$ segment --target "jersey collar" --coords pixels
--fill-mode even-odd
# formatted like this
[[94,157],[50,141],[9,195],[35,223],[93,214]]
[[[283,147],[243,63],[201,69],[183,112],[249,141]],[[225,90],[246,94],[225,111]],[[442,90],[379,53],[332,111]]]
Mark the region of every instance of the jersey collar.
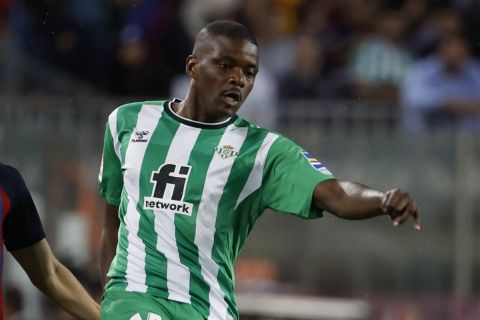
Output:
[[176,120],[186,125],[203,129],[218,129],[226,127],[232,123],[239,117],[235,115],[221,122],[213,123],[208,123],[192,120],[181,116],[174,112],[172,108],[172,102],[181,102],[181,99],[175,98],[170,101],[166,101],[165,106],[164,104],[164,109],[166,113]]

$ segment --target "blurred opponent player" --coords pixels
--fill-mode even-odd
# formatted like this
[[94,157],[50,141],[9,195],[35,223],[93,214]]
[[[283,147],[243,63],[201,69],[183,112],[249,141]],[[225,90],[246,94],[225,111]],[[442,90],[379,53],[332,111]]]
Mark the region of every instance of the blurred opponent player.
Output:
[[[53,254],[45,237],[44,231],[35,206],[28,189],[18,171],[12,167],[0,163],[0,199],[1,229],[4,244],[25,271],[33,284],[62,308],[79,319],[91,320],[99,319],[99,306],[90,296],[70,271],[57,260]],[[0,300],[0,319],[3,319],[3,306]],[[3,270],[0,262],[0,278]],[[3,261],[3,250],[0,254]]]
[[102,239],[103,253],[101,259],[102,277],[109,276],[101,309],[102,319],[157,320],[161,319],[192,320],[198,319],[221,320],[239,319],[234,292],[233,264],[256,220],[266,208],[288,213],[306,219],[321,217],[324,209],[344,219],[364,219],[380,215],[389,215],[397,226],[413,216],[416,229],[420,228],[416,202],[409,194],[396,189],[385,192],[376,191],[361,184],[337,180],[324,165],[292,141],[280,135],[258,127],[237,116],[237,111],[252,89],[258,69],[258,45],[254,38],[244,26],[231,21],[218,21],[207,25],[196,37],[193,52],[187,59],[186,72],[191,78],[189,92],[184,100],[157,101],[133,103],[122,106],[111,113],[106,126],[102,165],[100,172],[100,190],[107,203]]

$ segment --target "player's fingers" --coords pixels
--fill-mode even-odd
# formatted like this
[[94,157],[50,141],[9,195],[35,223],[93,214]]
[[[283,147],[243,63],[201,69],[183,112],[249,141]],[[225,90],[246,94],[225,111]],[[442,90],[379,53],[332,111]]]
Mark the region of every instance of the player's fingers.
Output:
[[401,199],[397,204],[397,205],[394,209],[394,213],[396,216],[393,222],[394,226],[397,226],[404,223],[409,217],[413,215],[415,208],[415,204],[413,200],[407,195]]
[[418,210],[416,203],[415,204],[415,210],[413,214],[414,222],[414,228],[419,231],[421,230],[421,225]]
[[385,212],[390,216],[392,220],[394,220],[403,214],[405,209],[408,205],[408,201],[410,201],[410,197],[409,194],[404,192],[399,189],[391,190],[391,193],[385,203],[385,208],[386,206]]
[[394,189],[386,192],[384,200],[382,204],[383,211],[393,219],[397,216],[394,215],[394,209],[396,204],[400,199],[400,195],[401,191],[398,189]]
[[400,225],[407,221],[410,216],[414,219],[414,228],[417,230],[421,230],[420,218],[419,217],[418,211],[417,204],[415,200],[411,199],[411,202],[409,202],[408,206],[405,210],[405,212],[398,218],[394,220],[393,225],[396,226]]

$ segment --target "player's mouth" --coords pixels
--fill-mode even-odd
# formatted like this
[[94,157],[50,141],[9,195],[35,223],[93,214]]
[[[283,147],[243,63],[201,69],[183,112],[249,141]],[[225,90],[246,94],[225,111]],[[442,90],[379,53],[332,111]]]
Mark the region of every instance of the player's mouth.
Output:
[[221,93],[221,95],[226,103],[231,106],[235,106],[239,104],[242,100],[242,94],[240,89],[238,88],[231,88],[233,89],[226,90]]

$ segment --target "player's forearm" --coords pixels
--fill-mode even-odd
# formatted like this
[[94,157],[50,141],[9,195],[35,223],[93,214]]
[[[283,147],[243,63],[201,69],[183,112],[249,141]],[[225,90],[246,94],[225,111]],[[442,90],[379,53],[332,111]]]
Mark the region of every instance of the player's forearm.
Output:
[[33,284],[41,291],[61,307],[79,319],[99,319],[99,307],[69,270],[62,265],[54,256],[47,241],[44,239],[28,247],[10,252],[24,269]]
[[384,196],[384,193],[376,190],[371,189],[361,184],[349,182],[341,182],[341,184],[345,193],[344,200],[340,202],[340,206],[337,210],[336,215],[345,219],[365,219],[385,214],[384,210],[382,208],[382,200]]
[[317,189],[315,194],[314,203],[317,207],[328,211],[341,218],[355,220],[371,218],[372,217],[385,214],[385,212],[382,208],[382,200],[385,193],[371,189],[361,184],[352,182],[338,181],[327,186],[327,191],[321,192]]
[[55,261],[52,270],[47,276],[36,281],[33,282],[42,292],[50,298],[63,309],[78,319],[92,320],[93,319],[100,319],[100,307],[86,291],[83,287],[68,269],[59,262]]

